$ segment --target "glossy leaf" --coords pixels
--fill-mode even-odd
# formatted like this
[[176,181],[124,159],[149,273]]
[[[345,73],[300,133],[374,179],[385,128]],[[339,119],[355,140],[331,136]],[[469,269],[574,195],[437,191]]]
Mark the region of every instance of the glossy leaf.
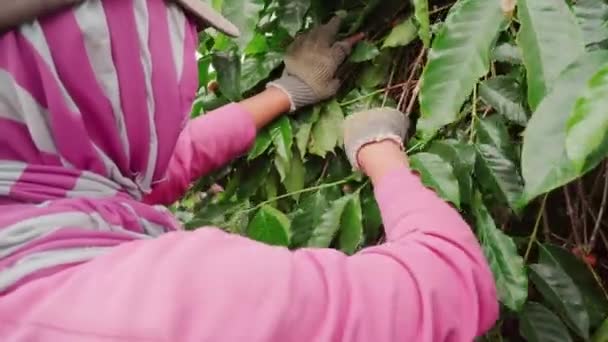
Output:
[[[289,172],[287,173],[283,183],[286,189],[290,193],[295,192],[303,189],[305,181],[305,176],[306,170],[298,151],[294,147],[292,152],[293,158],[291,159]],[[298,199],[300,195],[293,195],[294,199]]]
[[423,183],[437,191],[440,197],[455,204],[458,207],[460,207],[460,194],[458,181],[450,164],[437,155],[428,153],[418,153],[410,157],[410,164],[413,169],[419,172]]
[[293,234],[292,239],[292,247],[300,247],[305,245],[312,235],[314,229],[320,226],[323,214],[329,209],[329,200],[327,199],[325,191],[319,191],[302,197],[294,216],[292,227]]
[[560,267],[548,264],[535,264],[530,266],[530,278],[539,292],[542,294],[545,299],[565,320],[572,329],[581,337],[587,339],[589,336],[589,317],[584,305],[581,294],[573,279],[568,276]]
[[454,173],[458,180],[461,202],[467,204],[471,203],[472,195],[472,176],[474,167],[476,160],[476,152],[473,146],[453,140],[449,140],[434,141],[427,152],[438,155],[444,160],[451,164],[454,170]]
[[241,99],[241,89],[240,85],[241,69],[241,65],[238,54],[230,53],[222,53],[218,52],[213,55],[212,60],[212,64],[217,73],[217,82],[218,80],[220,90],[222,94],[232,101],[237,101]]
[[301,29],[304,23],[305,19],[305,15],[311,4],[309,0],[278,0],[279,10],[277,15],[280,19],[280,25],[287,30],[290,35],[293,36]]
[[502,151],[496,146],[485,144],[478,144],[476,147],[477,153],[476,174],[481,185],[517,212],[519,211],[519,202],[523,192],[523,182],[517,168],[516,164]]
[[292,160],[292,152],[291,148],[293,143],[293,134],[291,125],[289,119],[284,116],[272,123],[269,129],[270,136],[276,151],[275,164],[281,180],[284,180],[289,171]]
[[234,40],[236,40],[238,46],[242,49],[246,48],[249,43],[252,39],[255,33],[255,30],[259,21],[259,15],[264,6],[264,0],[223,0],[222,9],[222,14],[240,30],[240,36]]
[[586,166],[581,172],[577,170],[567,156],[566,147],[566,132],[567,122],[574,107],[581,90],[585,87],[588,81],[608,59],[608,51],[599,50],[587,54],[571,65],[558,80],[555,87],[546,97],[532,116],[524,133],[524,141],[522,153],[522,172],[525,182],[525,195],[522,205],[543,194],[568,183],[595,167],[603,159],[596,156],[587,161]]
[[492,59],[498,62],[511,63],[509,64],[517,65],[522,64],[522,58],[521,53],[518,47],[512,44],[506,43],[501,43],[494,48],[492,52]]
[[349,58],[349,62],[358,63],[371,60],[380,54],[380,52],[376,46],[371,43],[366,41],[362,41],[355,46]]
[[362,71],[359,76],[357,82],[359,86],[365,89],[370,89],[386,82],[388,78],[392,62],[392,55],[390,54],[390,50],[385,50],[377,57],[366,67]]
[[272,140],[269,131],[266,129],[260,131],[257,135],[253,146],[248,155],[248,160],[252,160],[259,157],[267,151],[272,144]]
[[559,317],[546,307],[536,302],[528,302],[520,314],[520,334],[529,342],[571,342],[572,340],[568,331],[568,330]]
[[588,45],[596,44],[608,40],[608,2],[601,0],[577,0],[573,8],[578,21],[582,29],[585,42]]
[[241,91],[244,92],[248,91],[265,79],[267,79],[271,72],[281,65],[283,61],[283,53],[269,52],[262,55],[255,56],[246,58],[242,64],[241,79],[240,83]]
[[308,149],[309,153],[317,155],[324,158],[327,154],[329,152],[333,151],[338,145],[342,143],[342,126],[344,118],[344,115],[337,101],[333,100],[322,108],[319,119],[313,126],[311,134],[311,140]]
[[[401,46],[405,46],[412,42],[418,35],[416,26],[414,22],[413,18],[408,18],[393,28],[389,34],[385,39],[382,48],[389,48]],[[427,0],[418,0],[418,2],[425,1]]]
[[479,78],[488,72],[491,48],[504,20],[499,1],[461,0],[452,7],[449,14],[440,31],[436,36],[428,56],[428,61],[421,77],[420,95],[421,117],[418,122],[417,129],[419,136],[424,140],[428,140],[442,127],[455,121],[463,104],[472,91]]
[[577,101],[573,112],[567,123],[566,149],[568,156],[574,164],[577,171],[582,171],[585,167],[587,161],[592,154],[599,154],[599,159],[608,155],[608,70],[608,59],[605,65],[589,80],[586,87]]
[[298,122],[295,137],[297,146],[303,159],[304,159],[308,151],[308,145],[310,141],[312,126],[318,121],[321,108],[320,106],[315,106],[311,111],[307,111]]
[[493,107],[496,111],[509,120],[521,126],[525,126],[529,117],[524,106],[525,100],[523,95],[524,93],[519,83],[514,78],[506,76],[497,76],[497,77],[481,82],[479,86],[479,96],[485,103]]
[[582,261],[567,250],[554,245],[544,244],[540,246],[539,263],[551,265],[561,268],[570,278],[574,280],[582,296],[585,307],[589,317],[591,326],[597,326],[608,314],[608,300],[602,291],[593,275]]
[[510,159],[515,159],[516,155],[514,150],[512,141],[511,141],[507,127],[502,117],[495,115],[487,117],[475,121],[476,137],[477,144],[490,145],[495,147]]
[[594,334],[591,340],[593,342],[608,342],[608,318],[606,318],[606,319],[601,326]]
[[270,206],[263,206],[257,213],[249,225],[247,232],[248,237],[257,241],[276,246],[289,246],[290,226],[291,224],[286,215]]
[[562,71],[584,53],[584,46],[582,33],[574,15],[564,0],[539,1],[535,0],[518,0],[518,14],[521,24],[518,39],[518,44],[522,50],[523,60],[527,70],[528,86],[528,102],[531,108],[535,109],[548,92],[554,87],[555,83]]
[[430,47],[431,36],[430,27],[428,0],[413,0],[414,8],[414,14],[419,26],[418,34],[423,43],[426,48]]
[[333,239],[334,239],[340,228],[340,223],[342,215],[346,206],[351,200],[351,196],[346,196],[331,203],[329,209],[325,211],[321,217],[319,225],[313,229],[311,236],[306,245],[308,247],[325,248],[329,247]]
[[254,195],[263,184],[266,183],[269,174],[271,170],[272,163],[270,162],[269,158],[260,158],[251,162],[250,167],[247,168],[246,176],[244,176],[236,191],[238,198],[242,199],[246,199]]
[[366,240],[369,243],[373,243],[377,241],[381,232],[382,219],[380,210],[371,187],[366,187],[361,191],[360,195],[363,218],[364,231]]
[[475,220],[476,231],[484,252],[494,276],[500,301],[506,306],[514,311],[519,311],[527,299],[528,291],[528,280],[525,269],[523,259],[518,254],[516,246],[512,238],[508,236],[498,229],[488,210],[483,203],[479,193],[474,198],[472,209]]
[[354,254],[363,242],[363,224],[361,203],[360,198],[358,193],[356,193],[351,195],[349,200],[344,209],[341,220],[341,228],[338,242],[340,250],[347,254]]

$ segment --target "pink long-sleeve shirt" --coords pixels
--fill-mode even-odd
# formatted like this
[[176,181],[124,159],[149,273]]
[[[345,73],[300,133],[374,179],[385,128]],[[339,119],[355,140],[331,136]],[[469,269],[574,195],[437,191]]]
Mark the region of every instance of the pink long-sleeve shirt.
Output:
[[350,257],[333,250],[307,249],[294,252],[262,244],[210,228],[187,233],[163,206],[179,198],[193,181],[249,150],[256,134],[250,114],[234,103],[192,121],[186,121],[197,85],[195,59],[196,31],[178,7],[162,0],[106,0],[84,2],[68,10],[25,25],[0,36],[0,170],[0,341],[387,341],[468,341],[491,326],[498,313],[493,279],[474,235],[456,211],[423,186],[417,176],[407,169],[396,169],[375,187],[387,235],[387,243],[364,250]]
[[[273,247],[211,228],[190,232],[173,232],[149,241],[127,243],[86,263],[63,270],[47,278],[29,282],[0,301],[0,337],[25,336],[44,340],[79,341],[106,341],[108,336],[127,341],[361,341],[470,341],[490,328],[497,318],[498,306],[492,276],[476,238],[457,211],[424,186],[417,175],[404,167],[393,170],[375,186],[375,194],[381,210],[387,238],[385,244],[365,249],[350,257],[336,250],[320,249],[304,249],[293,252],[285,248]],[[252,145],[255,128],[250,115],[238,105],[231,105],[190,123],[182,135],[170,164],[166,187],[159,187],[158,199],[169,201],[183,190],[186,179],[195,178],[201,170],[208,171],[241,153]],[[68,302],[72,310],[65,311]]]

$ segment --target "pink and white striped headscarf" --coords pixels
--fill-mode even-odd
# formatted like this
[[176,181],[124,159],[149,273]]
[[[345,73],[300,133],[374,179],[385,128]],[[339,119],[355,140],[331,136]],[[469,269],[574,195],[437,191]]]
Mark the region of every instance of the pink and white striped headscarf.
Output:
[[197,77],[195,55],[197,32],[177,5],[160,0],[89,0],[76,7],[22,26],[18,29],[0,36],[0,133],[0,199],[3,203],[24,202],[29,203],[84,194],[124,192],[138,199],[163,177],[177,138],[187,118],[197,87]]
[[195,56],[197,32],[179,7],[163,0],[88,0],[68,10],[24,25],[0,36],[0,182],[0,295],[30,281],[91,259],[124,242],[150,238],[179,228],[178,222],[163,208],[149,206],[138,202],[165,173],[179,134],[187,120],[198,82]]

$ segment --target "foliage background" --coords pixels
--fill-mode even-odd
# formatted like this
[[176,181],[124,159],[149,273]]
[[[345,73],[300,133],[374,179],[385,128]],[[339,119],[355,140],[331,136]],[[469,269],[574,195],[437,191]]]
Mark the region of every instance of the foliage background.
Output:
[[344,18],[342,37],[364,31],[366,40],[358,44],[340,74],[345,83],[337,98],[278,120],[260,134],[251,153],[210,177],[200,180],[183,200],[172,208],[189,228],[216,226],[270,244],[291,247],[332,247],[349,254],[383,241],[381,221],[369,182],[359,174],[353,173],[342,151],[341,125],[344,117],[364,108],[383,106],[397,107],[413,120],[408,149],[412,167],[420,173],[424,183],[460,210],[475,230],[495,274],[501,302],[501,320],[481,341],[566,341],[581,340],[608,341],[608,295],[603,281],[608,273],[606,203],[608,195],[608,73],[608,2],[604,0],[362,0],[358,1],[286,0],[211,0],[212,4],[239,27],[243,35],[235,41],[215,32],[202,34],[199,48],[200,90],[192,112],[194,117],[262,90],[267,81],[281,74],[283,51],[298,32],[324,22],[336,14]]

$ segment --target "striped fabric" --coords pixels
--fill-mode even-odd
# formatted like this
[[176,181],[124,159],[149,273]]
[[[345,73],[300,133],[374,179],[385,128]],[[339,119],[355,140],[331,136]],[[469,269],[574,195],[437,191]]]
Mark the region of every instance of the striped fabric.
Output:
[[74,8],[22,26],[18,29],[0,36],[0,166],[0,294],[5,293],[28,281],[88,260],[123,242],[153,237],[178,228],[178,224],[164,208],[145,205],[139,202],[163,178],[177,139],[186,122],[198,82],[195,62],[196,30],[178,6],[161,0],[88,0]]

